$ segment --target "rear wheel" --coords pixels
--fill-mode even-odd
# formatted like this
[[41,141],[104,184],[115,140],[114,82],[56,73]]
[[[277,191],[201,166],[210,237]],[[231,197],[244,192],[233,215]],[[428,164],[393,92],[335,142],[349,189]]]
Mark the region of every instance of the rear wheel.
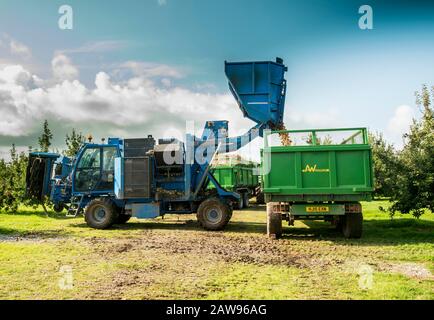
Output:
[[363,216],[361,212],[357,213],[346,213],[344,218],[343,216],[342,227],[342,231],[345,237],[348,238],[361,238],[362,234],[363,220]]
[[92,200],[87,206],[85,210],[85,220],[88,226],[97,229],[105,229],[111,226],[117,221],[119,214],[116,207],[111,200],[103,198]]
[[216,231],[224,229],[228,223],[231,217],[231,209],[228,205],[217,198],[211,198],[202,202],[199,207],[197,213],[197,218],[200,224],[203,228],[207,230]]
[[282,233],[282,216],[280,212],[274,212],[273,209],[273,203],[267,203],[267,235],[272,238],[277,239],[281,237]]

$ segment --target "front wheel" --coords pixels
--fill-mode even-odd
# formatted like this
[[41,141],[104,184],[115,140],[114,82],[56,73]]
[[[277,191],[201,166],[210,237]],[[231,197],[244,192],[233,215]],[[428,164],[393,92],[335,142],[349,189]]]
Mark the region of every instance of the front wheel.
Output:
[[57,203],[53,206],[53,210],[57,213],[61,213],[65,208],[65,205],[62,203]]
[[201,226],[206,230],[214,231],[223,230],[228,223],[231,217],[231,208],[224,202],[217,198],[211,198],[202,202],[199,207],[197,213],[197,218]]
[[108,199],[103,198],[92,200],[87,206],[85,210],[85,220],[88,226],[97,229],[106,229],[113,225],[117,220],[119,215],[116,206]]

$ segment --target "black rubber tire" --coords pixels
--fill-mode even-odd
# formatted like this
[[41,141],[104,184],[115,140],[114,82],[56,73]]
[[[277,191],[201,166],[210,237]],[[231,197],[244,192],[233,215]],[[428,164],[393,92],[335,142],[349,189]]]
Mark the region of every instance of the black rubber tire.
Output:
[[242,210],[244,208],[244,204],[243,195],[244,194],[240,193],[240,199],[239,199],[237,204],[236,207],[237,210]]
[[363,229],[363,217],[362,213],[346,213],[342,223],[342,232],[346,239],[347,238],[352,238],[356,239],[361,238]]
[[[87,206],[85,210],[85,220],[88,226],[92,228],[99,229],[106,229],[110,227],[117,221],[119,214],[117,208],[111,200],[106,198],[99,198],[91,201]],[[101,212],[104,215],[98,216]]]
[[249,193],[247,192],[242,194],[243,198],[243,206],[244,208],[248,208],[249,206]]
[[224,229],[228,223],[232,215],[231,208],[224,202],[217,198],[209,198],[202,202],[199,206],[197,213],[197,219],[199,223],[205,230],[214,231],[218,231]]
[[257,192],[256,199],[256,204],[265,204],[265,199],[264,194],[261,190],[258,194]]
[[335,227],[337,231],[342,232],[343,232],[343,225],[345,218],[345,216],[338,216],[337,219]]
[[116,224],[123,224],[127,223],[130,219],[131,217],[130,215],[122,214],[118,214],[117,221],[116,219]]
[[65,208],[65,205],[62,203],[58,203],[60,204],[56,204],[53,206],[53,210],[57,213],[61,213]]
[[267,234],[270,238],[277,239],[281,237],[282,235],[282,214],[279,212],[273,212],[273,203],[268,203],[267,206]]

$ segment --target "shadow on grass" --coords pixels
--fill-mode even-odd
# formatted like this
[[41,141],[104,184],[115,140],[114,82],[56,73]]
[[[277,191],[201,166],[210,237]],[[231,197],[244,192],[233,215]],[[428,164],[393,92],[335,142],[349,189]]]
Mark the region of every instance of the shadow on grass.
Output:
[[36,210],[29,209],[27,210],[19,210],[18,212],[14,213],[0,212],[0,214],[4,214],[3,215],[16,217],[23,216],[37,216],[43,218],[55,219],[62,220],[71,219],[70,217],[66,217],[66,211],[59,213],[57,213],[53,211],[48,210],[48,214],[43,211],[38,209]]
[[[180,221],[170,220],[166,221],[162,220],[152,220],[144,222],[132,222],[124,224],[116,224],[107,230],[129,230],[133,231],[142,230],[156,230],[191,231],[196,231],[201,232],[205,231],[196,220],[188,220]],[[241,233],[266,234],[266,225],[262,223],[240,222],[232,222],[223,230],[226,232]],[[89,228],[86,223],[81,223],[77,224],[71,224],[70,227],[81,228]]]
[[[63,230],[28,230],[30,231],[17,230],[12,228],[8,228],[0,227],[0,240],[10,240],[10,241],[24,239],[28,240],[49,239],[53,239],[66,238],[72,236],[70,232]],[[8,238],[2,239],[2,236]]]
[[[310,240],[315,241],[322,240],[326,240],[344,244],[352,243],[363,245],[396,245],[422,243],[434,243],[434,222],[430,221],[419,221],[412,219],[400,219],[399,221],[379,220],[369,220],[364,222],[364,231],[361,239],[345,239],[343,235],[333,226],[326,222],[318,221],[303,221],[309,228],[288,227],[284,221],[284,233],[281,239],[304,240]],[[151,220],[144,222],[136,222],[119,225],[115,225],[109,230],[136,230],[156,230],[191,231],[203,232],[204,231],[195,220],[176,221],[177,220]],[[257,222],[245,222],[233,221],[225,228],[225,232],[245,234],[259,234],[265,236],[266,232],[266,224]],[[70,225],[73,227],[82,228],[90,228],[84,223]]]
[[[286,222],[283,222],[284,230],[283,239],[318,240],[327,240],[339,243],[352,243],[362,245],[396,245],[421,243],[434,244],[434,221],[411,218],[400,218],[395,220],[383,219],[373,219],[365,220],[363,226],[363,235],[361,239],[356,239],[348,240],[329,223],[321,221],[302,221],[309,228],[288,227]],[[204,231],[199,225],[196,220],[187,220],[172,218],[169,216],[165,219],[159,218],[155,220],[134,220],[130,223],[119,225],[114,225],[110,230],[165,230],[196,231],[200,232]],[[251,234],[260,234],[265,236],[266,230],[266,223],[254,222],[231,221],[225,230],[225,232]],[[69,236],[69,232],[65,230],[37,230],[25,232],[15,230],[10,228],[0,227],[0,235],[39,236],[44,238]],[[49,219],[72,219],[65,216],[66,213],[45,215],[42,211],[23,210],[14,215],[34,215]],[[75,221],[68,225],[75,228],[89,228],[81,215],[82,223]],[[264,206],[253,206],[247,209],[249,212],[260,212],[264,211]],[[238,214],[242,214],[241,210]]]
[[422,243],[434,244],[434,221],[420,220],[409,218],[403,218],[394,220],[365,220],[363,223],[363,234],[361,239],[345,239],[343,235],[333,226],[326,222],[318,221],[303,221],[309,228],[297,228],[295,227],[285,228],[283,238],[290,239],[297,239],[328,240],[336,242],[351,243],[362,245],[396,245]]

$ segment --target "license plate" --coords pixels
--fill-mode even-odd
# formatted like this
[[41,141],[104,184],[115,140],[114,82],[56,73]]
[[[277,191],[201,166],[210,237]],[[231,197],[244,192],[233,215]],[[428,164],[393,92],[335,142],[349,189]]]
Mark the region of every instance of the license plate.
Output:
[[310,213],[317,212],[325,213],[330,211],[330,208],[326,206],[307,206],[306,208],[306,212]]

